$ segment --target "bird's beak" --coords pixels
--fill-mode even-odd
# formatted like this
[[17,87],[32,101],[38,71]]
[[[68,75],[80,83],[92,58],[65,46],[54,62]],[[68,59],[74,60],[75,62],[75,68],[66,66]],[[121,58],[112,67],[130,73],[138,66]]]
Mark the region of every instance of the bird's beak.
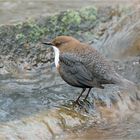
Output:
[[42,42],[42,44],[49,45],[53,45],[52,42]]

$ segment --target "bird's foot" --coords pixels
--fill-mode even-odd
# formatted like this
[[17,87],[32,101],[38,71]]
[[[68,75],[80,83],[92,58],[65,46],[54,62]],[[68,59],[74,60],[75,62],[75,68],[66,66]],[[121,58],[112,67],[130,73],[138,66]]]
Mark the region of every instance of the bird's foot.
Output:
[[83,107],[84,106],[84,102],[80,100],[77,100],[73,102],[73,105],[74,107],[78,105],[78,106]]
[[87,100],[83,99],[84,100],[80,100],[76,101],[78,100],[72,102],[72,106],[74,110],[76,110],[88,113],[94,112],[95,114],[94,110],[94,106],[93,102],[91,102]]
[[79,106],[82,108],[85,106],[89,106],[89,107],[93,104],[91,102],[86,99],[82,99],[84,100],[77,100],[73,102],[73,105],[74,107],[78,105]]
[[82,99],[84,100],[82,101],[88,105],[91,105],[91,102],[86,99]]
[[74,107],[76,105],[80,105],[80,101],[78,100],[77,100],[73,102]]

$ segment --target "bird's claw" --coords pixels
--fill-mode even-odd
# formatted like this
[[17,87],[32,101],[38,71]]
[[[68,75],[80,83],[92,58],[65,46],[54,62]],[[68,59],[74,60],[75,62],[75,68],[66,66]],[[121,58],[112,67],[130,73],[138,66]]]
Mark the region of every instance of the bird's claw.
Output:
[[81,107],[85,106],[84,105],[82,101],[77,100],[73,102],[73,106],[75,107],[77,105]]
[[86,99],[83,99],[84,103],[89,104],[87,105],[91,105],[91,102]]
[[91,106],[91,104],[88,100],[84,99],[85,100],[80,101],[82,100],[77,100],[73,102],[73,106],[75,107],[77,105],[81,107],[87,106],[85,105]]

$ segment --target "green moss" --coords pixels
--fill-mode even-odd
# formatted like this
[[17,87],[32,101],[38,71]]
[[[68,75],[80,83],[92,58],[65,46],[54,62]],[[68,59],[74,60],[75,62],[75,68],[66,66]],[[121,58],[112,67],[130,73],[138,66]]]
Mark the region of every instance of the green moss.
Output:
[[25,40],[25,35],[21,33],[20,33],[16,35],[16,40],[22,42]]
[[44,35],[47,30],[45,27],[41,27],[38,25],[34,23],[29,23],[29,25],[31,29],[30,33],[29,31],[29,35],[28,38],[29,36],[29,41],[38,41],[40,39],[42,35]]
[[47,28],[43,27],[42,27],[38,25],[33,21],[31,21],[21,24],[16,25],[18,31],[17,31],[18,33],[16,35],[16,39],[19,43],[19,41],[22,42],[27,42],[25,41],[32,42],[36,42],[47,32]]
[[60,34],[68,35],[66,34],[70,35],[83,29],[82,27],[81,29],[81,25],[85,24],[85,28],[87,27],[88,29],[90,23],[91,24],[93,25],[93,21],[97,20],[96,19],[97,13],[97,9],[94,7],[90,7],[92,8],[84,8],[78,11],[76,10],[69,10],[65,12],[58,18],[59,20],[58,22],[57,20],[57,25],[59,25],[59,28]]
[[81,18],[78,11],[70,10],[68,10],[68,11],[64,13],[62,20],[61,20],[64,25],[68,25],[70,24],[73,25],[71,24],[78,25],[81,23]]
[[84,8],[79,11],[80,15],[82,19],[82,20],[87,21],[95,21],[96,19],[97,13],[97,9],[94,7],[86,7],[88,8]]
[[79,10],[70,10],[63,12],[58,15],[57,15],[50,17],[49,22],[47,22],[48,30],[49,28],[49,33],[54,34],[55,34],[54,36],[60,35],[64,34],[62,35],[73,35],[74,33],[80,31],[78,30],[82,30],[81,25],[86,25],[85,28],[87,27],[88,29],[90,23],[91,24],[93,25],[93,21],[97,20],[96,19],[97,13],[97,9],[95,7],[92,7],[88,8],[84,8],[78,11]]
[[24,24],[20,23],[16,25],[17,30],[18,29],[22,29],[23,25]]
[[52,33],[51,34],[56,32],[57,31],[59,27],[58,26],[58,16],[56,15],[49,17],[46,23],[46,26],[48,26],[48,33]]
[[[83,25],[84,23],[84,28],[89,28],[90,25],[93,25],[93,21],[96,21],[97,9],[93,7],[91,8],[85,8],[78,11],[79,10],[70,10],[63,12],[60,13],[60,14],[49,17],[46,19],[45,20],[44,24],[42,25],[39,23],[34,22],[36,21],[31,21],[31,20],[25,23],[16,25],[16,30],[17,28],[16,35],[16,40],[19,42],[36,42],[40,40],[42,38],[47,35],[51,37],[54,37],[58,35],[72,35],[76,33],[78,33],[78,31],[82,31],[83,29]],[[82,29],[81,27],[82,24]]]

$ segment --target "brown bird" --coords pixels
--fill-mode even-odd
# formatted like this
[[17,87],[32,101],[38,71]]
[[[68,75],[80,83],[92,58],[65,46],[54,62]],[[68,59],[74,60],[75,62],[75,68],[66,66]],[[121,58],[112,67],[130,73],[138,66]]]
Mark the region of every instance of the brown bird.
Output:
[[113,67],[110,62],[101,55],[98,51],[86,44],[82,43],[76,39],[72,37],[68,36],[58,36],[50,42],[43,42],[43,44],[50,45],[52,45],[53,48],[55,53],[55,64],[60,75],[64,81],[73,86],[77,87],[82,88],[82,91],[80,95],[77,99],[76,101],[78,104],[79,99],[88,87],[88,91],[86,96],[85,99],[86,100],[90,92],[91,88],[95,87],[104,89],[103,85],[106,84],[117,84],[125,86],[125,85],[129,85],[134,84],[129,81],[123,78],[123,77],[116,73]]

